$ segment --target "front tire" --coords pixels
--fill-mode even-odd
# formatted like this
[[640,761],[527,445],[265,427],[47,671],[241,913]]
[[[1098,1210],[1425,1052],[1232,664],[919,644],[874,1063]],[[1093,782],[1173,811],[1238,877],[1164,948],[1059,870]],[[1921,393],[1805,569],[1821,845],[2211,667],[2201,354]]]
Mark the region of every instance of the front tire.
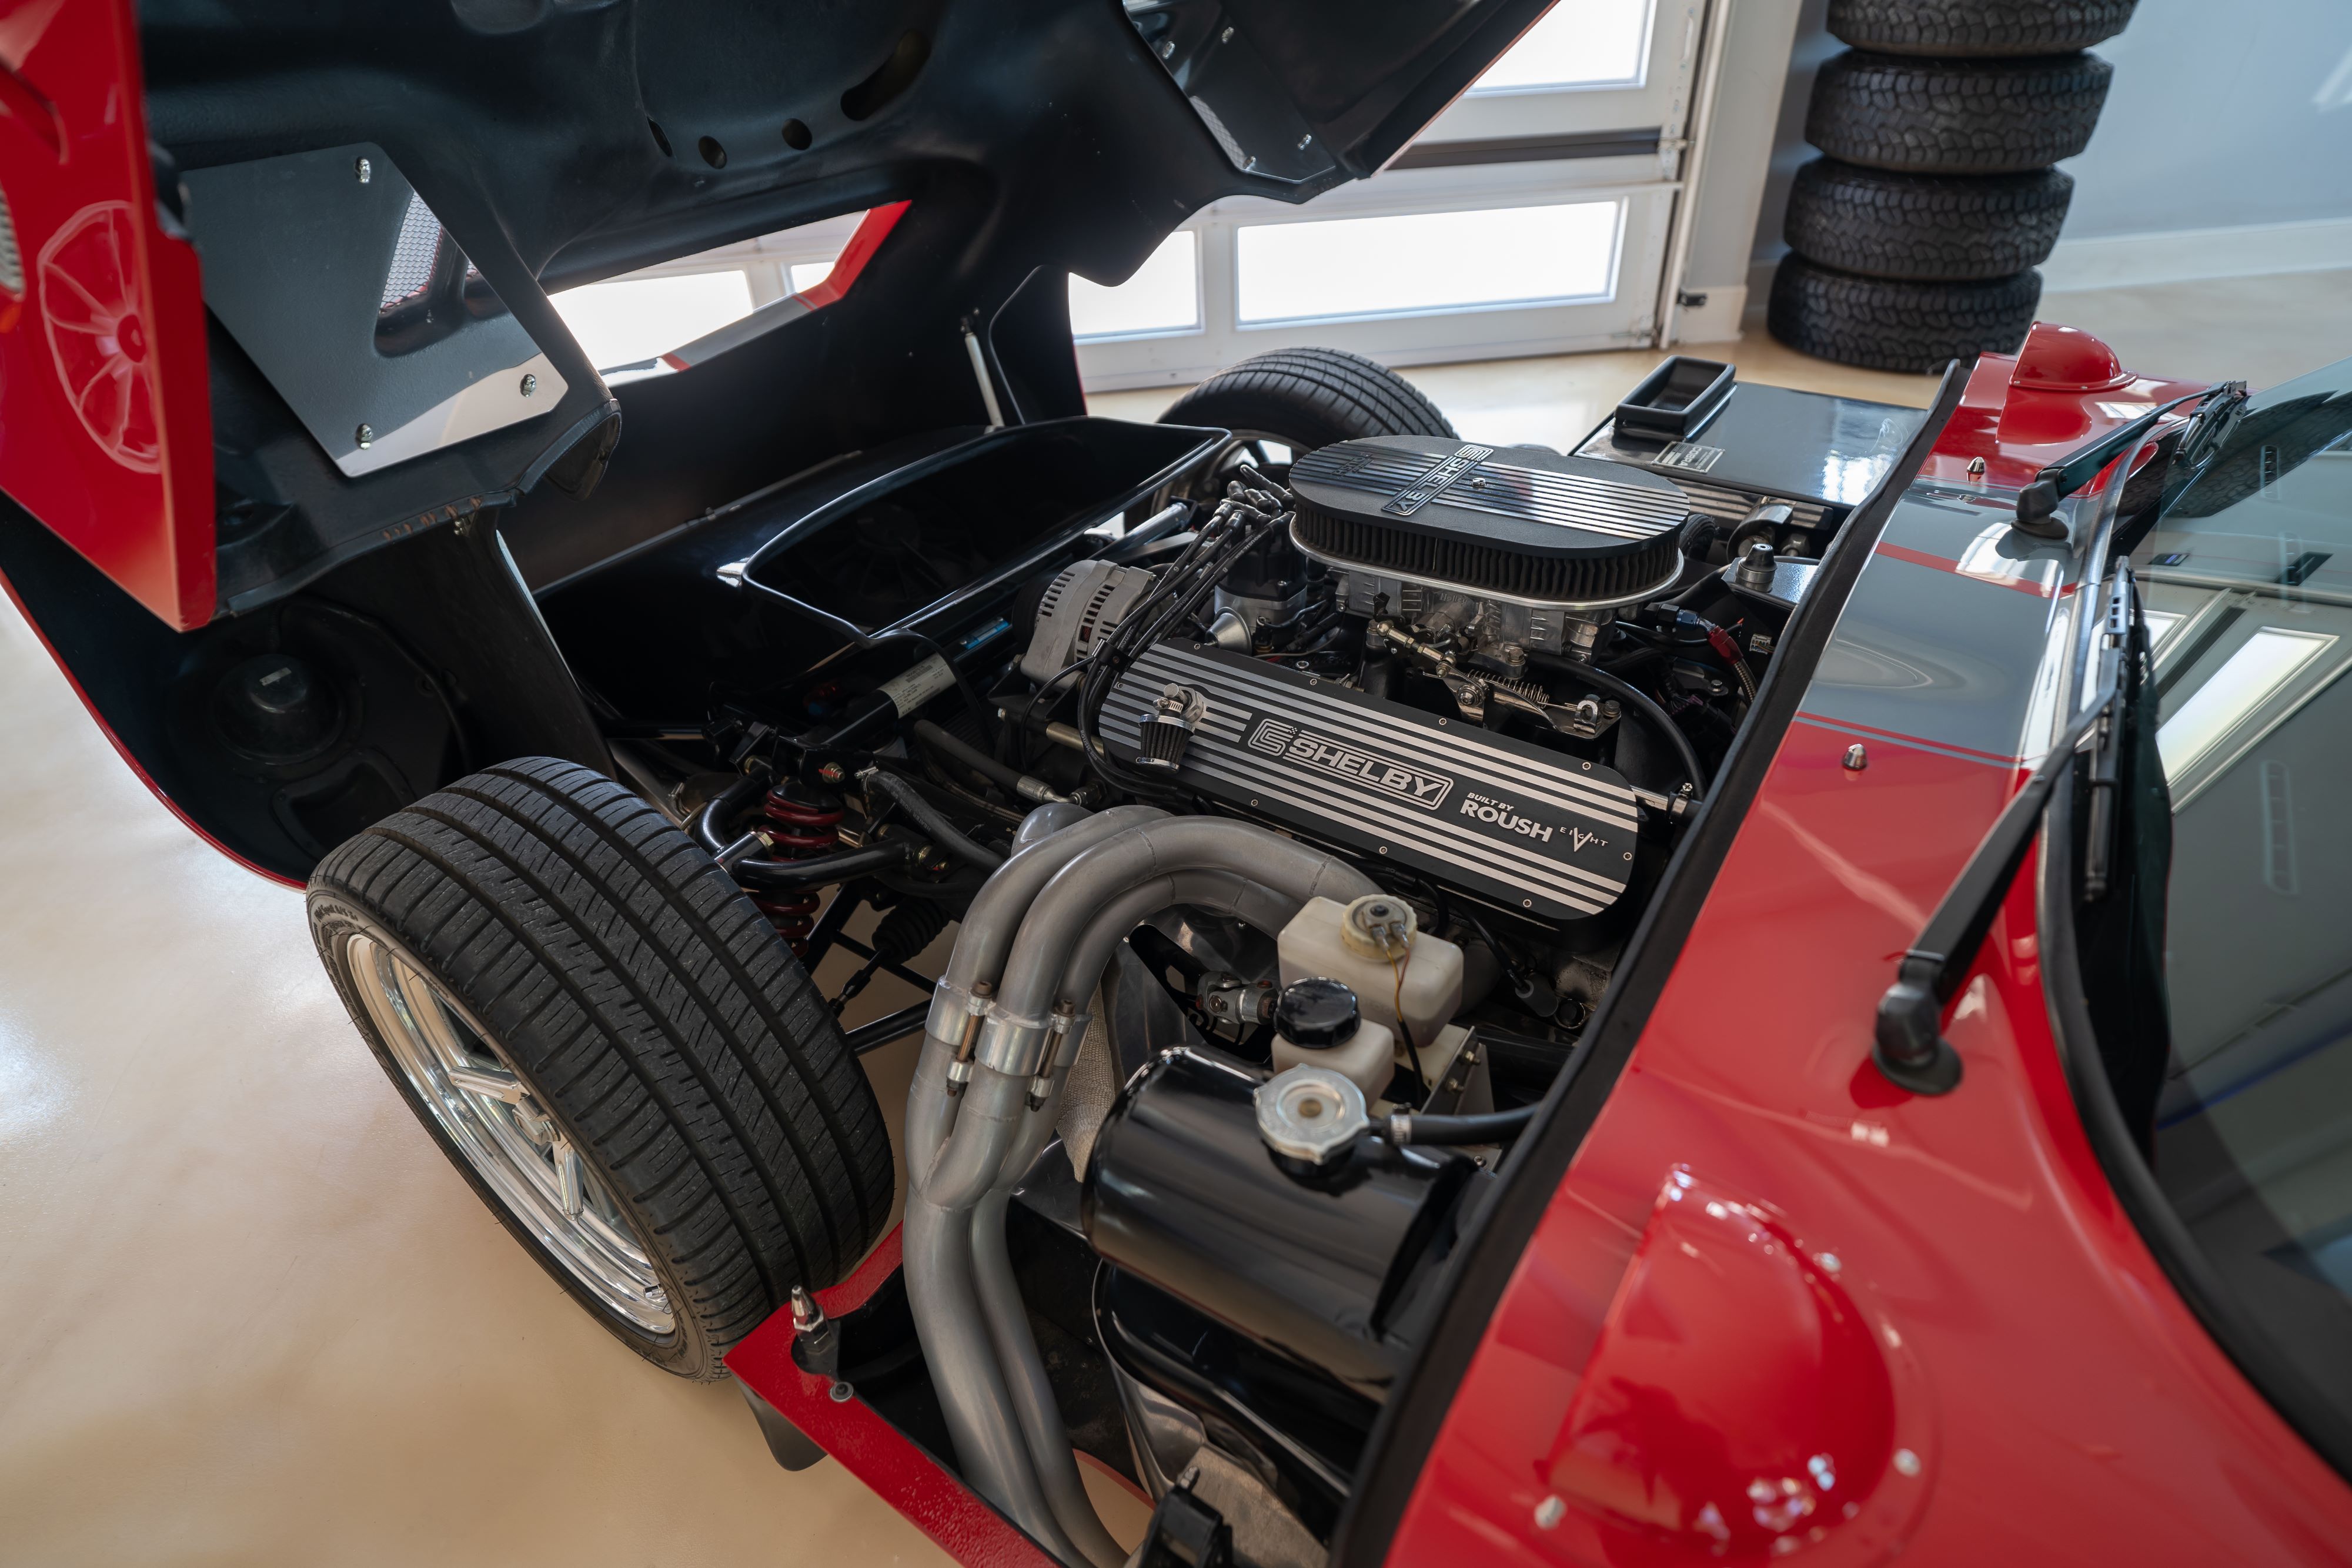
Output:
[[803,1285],[818,1288],[845,1276],[880,1232],[893,1200],[892,1160],[878,1103],[805,970],[708,855],[629,790],[556,758],[525,758],[468,776],[345,841],[319,864],[308,897],[314,941],[355,1023],[417,1115],[512,1234],[591,1314],[651,1362],[692,1379],[723,1376],[722,1355]]

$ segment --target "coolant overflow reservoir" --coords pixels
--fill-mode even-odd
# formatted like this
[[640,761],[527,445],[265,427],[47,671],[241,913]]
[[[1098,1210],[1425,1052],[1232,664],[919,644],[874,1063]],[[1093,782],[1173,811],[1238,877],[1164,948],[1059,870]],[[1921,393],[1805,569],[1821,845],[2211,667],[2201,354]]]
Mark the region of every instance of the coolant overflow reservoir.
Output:
[[1356,993],[1363,1019],[1394,1030],[1402,1018],[1417,1045],[1431,1042],[1459,1009],[1463,987],[1463,951],[1449,940],[1421,931],[1411,905],[1394,895],[1376,893],[1346,904],[1322,897],[1309,900],[1278,936],[1279,972],[1286,986],[1312,977],[1336,979]]
[[1272,1050],[1273,1064],[1277,1074],[1297,1066],[1311,1066],[1335,1071],[1360,1089],[1367,1103],[1381,1097],[1394,1071],[1395,1039],[1390,1027],[1362,1018],[1357,995],[1344,983],[1318,976],[1292,982],[1279,994],[1275,1011],[1276,1036]]

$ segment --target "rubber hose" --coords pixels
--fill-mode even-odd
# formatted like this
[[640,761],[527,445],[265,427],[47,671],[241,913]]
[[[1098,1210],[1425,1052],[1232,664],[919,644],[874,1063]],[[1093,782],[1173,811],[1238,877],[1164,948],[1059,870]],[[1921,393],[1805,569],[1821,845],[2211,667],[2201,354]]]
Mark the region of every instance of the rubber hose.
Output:
[[1688,737],[1656,701],[1621,678],[1583,661],[1549,653],[1529,653],[1529,662],[1586,682],[1615,695],[1639,711],[1671,742],[1695,789],[1703,798],[1711,783]]
[[1444,1145],[1495,1144],[1520,1134],[1531,1123],[1537,1107],[1530,1105],[1505,1111],[1470,1115],[1429,1115],[1403,1113],[1391,1114],[1386,1126],[1391,1142],[1402,1145]]
[[803,860],[784,861],[749,856],[727,869],[740,885],[759,890],[790,890],[836,883],[869,871],[892,868],[905,864],[920,843],[902,839]]
[[894,800],[931,836],[938,847],[969,862],[992,872],[1006,862],[1003,856],[975,842],[957,828],[909,783],[875,768],[861,777],[869,789],[878,789]]
[[918,739],[986,778],[1016,800],[1030,799],[1023,794],[1021,785],[1024,776],[1017,769],[972,747],[929,720],[918,720],[908,727]]

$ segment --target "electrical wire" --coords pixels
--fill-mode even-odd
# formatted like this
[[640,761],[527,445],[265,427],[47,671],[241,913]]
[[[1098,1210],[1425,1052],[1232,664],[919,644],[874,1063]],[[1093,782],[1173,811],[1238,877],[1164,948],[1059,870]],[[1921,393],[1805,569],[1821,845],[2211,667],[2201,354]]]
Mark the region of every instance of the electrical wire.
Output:
[[[1417,1082],[1421,1082],[1425,1094],[1431,1087],[1423,1068],[1412,1030],[1404,1013],[1402,998],[1402,988],[1404,972],[1412,957],[1412,943],[1408,938],[1402,956],[1391,955],[1389,958],[1394,977],[1393,1009],[1398,1023],[1398,1030],[1405,1046],[1409,1064]],[[1383,935],[1382,944],[1384,951],[1388,942]]]
[[1614,695],[1635,708],[1670,742],[1696,792],[1704,798],[1711,780],[1688,737],[1656,700],[1620,677],[1582,660],[1559,655],[1530,652],[1529,663],[1587,683]]
[[1079,690],[1077,721],[1086,765],[1115,788],[1147,799],[1182,800],[1187,793],[1128,769],[1100,746],[1097,721],[1116,681],[1141,653],[1192,621],[1238,556],[1257,545],[1288,520],[1289,494],[1244,465],[1242,472],[1254,485],[1236,480],[1227,485],[1227,494],[1178,559],[1158,574],[1155,584],[1087,657]]

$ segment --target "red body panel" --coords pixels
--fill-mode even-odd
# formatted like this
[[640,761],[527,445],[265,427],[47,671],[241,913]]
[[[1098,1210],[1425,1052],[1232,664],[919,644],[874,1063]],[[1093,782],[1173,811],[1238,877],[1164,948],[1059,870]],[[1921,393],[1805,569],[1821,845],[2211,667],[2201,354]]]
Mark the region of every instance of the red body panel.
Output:
[[[2039,967],[2030,862],[1950,1014],[1947,1030],[1969,1068],[1958,1092],[1923,1100],[1891,1086],[1868,1062],[1875,1006],[1901,956],[2023,775],[2021,764],[1803,716],[1789,731],[1630,1061],[1507,1284],[1408,1506],[1390,1562],[1671,1565],[1796,1558],[1828,1563],[2336,1563],[2352,1537],[2352,1490],[2284,1423],[2182,1302],[2120,1205],[2084,1132],[2053,1040]],[[2195,384],[2059,368],[2106,351],[2040,328],[2027,349],[2050,349],[2035,387],[2017,361],[1988,356],[1928,471],[1933,478],[2018,485],[2057,454]],[[1881,551],[1980,581],[1954,591],[2053,591],[1885,545]],[[1835,1363],[1856,1315],[1875,1328],[1874,1367]],[[1688,1199],[1706,1199],[1729,1218],[1696,1223]],[[1839,765],[1855,741],[1867,744],[1864,771]],[[1828,1384],[1844,1388],[1842,1417],[1822,1407]]]
[[[958,1561],[973,1568],[1059,1568],[1054,1560],[898,1429],[855,1396],[837,1402],[831,1396],[831,1380],[804,1372],[792,1355],[795,1333],[789,1309],[774,1314],[727,1355],[727,1365],[740,1378]],[[817,1293],[817,1301],[829,1315],[839,1316],[863,1304],[900,1266],[901,1232],[894,1228],[846,1281]]]
[[136,30],[129,0],[30,0],[0,17],[0,183],[22,267],[22,289],[0,288],[0,487],[165,622],[183,631],[205,624],[215,612],[214,499],[204,311],[194,251],[160,228],[143,113]]

